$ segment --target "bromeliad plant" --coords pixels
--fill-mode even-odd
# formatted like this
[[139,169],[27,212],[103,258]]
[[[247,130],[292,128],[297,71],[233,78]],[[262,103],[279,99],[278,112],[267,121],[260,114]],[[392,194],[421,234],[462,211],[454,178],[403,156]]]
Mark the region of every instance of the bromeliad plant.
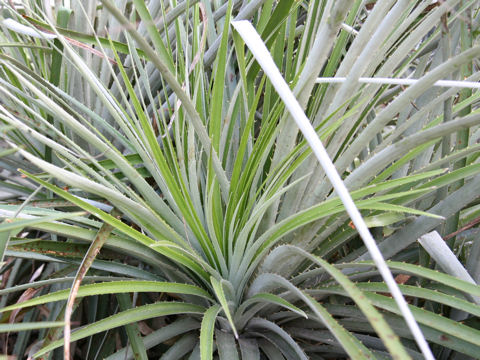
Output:
[[[438,80],[457,79],[478,80],[476,34],[478,1],[319,1],[181,2],[74,1],[52,8],[31,0],[16,8],[4,2],[0,62],[0,118],[6,151],[0,154],[3,167],[0,242],[3,256],[1,302],[5,353],[21,356],[103,358],[228,359],[423,358],[412,336],[335,192],[271,83],[231,24],[233,20],[251,20],[326,148],[372,232],[397,279],[435,359],[477,357],[480,352],[478,265],[479,242],[474,240],[479,209],[474,197],[480,192],[477,93],[467,88],[434,86]],[[459,280],[449,266],[437,272],[428,252],[417,246],[416,240],[431,230],[438,230],[458,257],[457,269],[469,270],[473,277]],[[359,77],[418,78],[410,87],[360,83]],[[325,77],[345,78],[342,84],[317,84]]]

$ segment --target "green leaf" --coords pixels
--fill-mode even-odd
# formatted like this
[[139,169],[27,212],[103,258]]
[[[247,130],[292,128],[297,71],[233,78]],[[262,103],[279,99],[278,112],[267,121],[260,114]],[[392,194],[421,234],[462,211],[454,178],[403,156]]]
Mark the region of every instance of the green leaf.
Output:
[[[143,338],[144,344],[147,349],[151,348],[170,339],[175,338],[178,336],[200,328],[200,323],[190,317],[182,318],[177,320],[170,324],[164,326],[148,335]],[[124,360],[126,356],[131,356],[132,352],[130,347],[127,347],[120,350],[111,355],[106,358],[108,360]]]
[[224,27],[222,34],[221,44],[216,58],[215,73],[212,94],[212,98],[210,112],[210,116],[209,133],[212,140],[212,147],[219,153],[220,137],[222,126],[222,119],[224,118],[222,108],[223,108],[225,85],[225,75],[227,60],[227,50],[231,10],[233,2],[229,0]]
[[215,334],[216,342],[219,358],[227,360],[239,360],[235,337],[231,333],[227,333],[221,330],[216,329]]
[[309,305],[314,312],[335,336],[346,352],[350,355],[352,359],[373,359],[375,358],[371,352],[356,338],[348,331],[340,325],[324,307],[314,299],[306,295],[309,300]]
[[[399,284],[400,289],[404,295],[427,300],[435,302],[467,312],[477,317],[480,317],[480,306],[455,296],[445,294],[437,290],[433,290],[419,286],[403,285]],[[386,284],[378,282],[370,282],[368,283],[356,283],[356,286],[363,291],[374,292],[389,294],[390,292]],[[309,294],[323,294],[333,292],[333,293],[346,294],[345,290],[338,286],[328,286],[323,288],[309,291]]]
[[345,290],[350,298],[355,302],[364,314],[389,351],[393,358],[409,359],[408,354],[396,335],[382,316],[369,301],[365,299],[366,294],[361,291],[351,280],[339,270],[321,258],[311,254],[304,250],[290,245],[281,245],[274,250],[265,261],[265,267],[273,266],[273,262],[283,261],[285,258],[294,254],[300,255],[325,269]]
[[[189,313],[200,314],[205,311],[203,307],[196,305],[184,303],[168,302],[160,302],[152,304],[146,305],[131,309],[111,316],[91,324],[85,326],[71,333],[71,341],[75,341],[95,334],[127,324],[144,320],[151,318],[176,314],[184,314]],[[63,345],[63,339],[56,341],[43,348],[34,355],[35,359],[46,353]]]
[[229,322],[233,332],[236,338],[238,339],[238,335],[229,307],[223,288],[222,284],[212,276],[210,279],[213,289],[218,300]]
[[110,224],[116,229],[121,231],[144,244],[145,245],[151,245],[155,241],[140,232],[135,230],[129,226],[125,224],[120,220],[114,217],[92,205],[82,200],[77,197],[70,194],[68,192],[50,184],[31,174],[23,172],[28,176],[34,180],[41,184],[46,188],[56,193],[63,198],[69,201],[96,216],[103,221]]
[[[211,142],[206,129],[192,101],[182,88],[180,84],[163,60],[155,52],[144,38],[131,24],[115,6],[110,0],[102,0],[102,2],[120,23],[125,26],[134,39],[150,58],[151,61],[160,72],[165,80],[181,101],[186,112],[187,113],[205,152],[211,157],[214,170],[217,176],[224,199],[228,198],[229,188],[230,185],[217,153],[213,150]],[[153,26],[153,24],[148,25]]]
[[0,324],[0,333],[20,332],[25,331],[42,329],[46,329],[56,327],[64,327],[64,322],[41,321],[43,322],[30,322],[20,323]]
[[159,29],[156,27],[155,22],[146,5],[145,1],[138,0],[134,0],[133,3],[141,18],[146,26],[149,34],[151,38],[156,50],[163,62],[165,62],[171,72],[174,72],[174,66],[171,55],[167,51],[159,32]]
[[[0,262],[3,263],[4,255],[6,249],[9,241],[10,240],[11,232],[7,231],[1,231],[0,234]],[[1,268],[4,265],[0,265]]]
[[[59,39],[55,39],[53,48],[50,78],[49,80],[53,85],[58,86],[60,81],[61,72],[63,57],[63,44]],[[57,14],[57,23],[60,28],[65,28],[68,24],[69,19],[72,12],[71,10],[64,7],[59,7]]]
[[278,325],[273,322],[266,319],[256,317],[250,320],[248,324],[248,328],[254,330],[259,330],[264,332],[267,339],[278,346],[282,352],[284,354],[288,357],[291,358],[295,357],[302,360],[307,360],[307,356],[296,341],[283,329]]
[[[107,38],[91,35],[56,26],[55,29],[58,33],[64,36],[78,41],[87,44],[97,45],[99,43],[106,48],[110,48],[111,44],[113,44],[115,50],[121,53],[125,54],[129,54],[129,50],[127,44],[117,41],[110,42]],[[30,17],[27,17],[27,20],[41,28],[52,31],[52,27],[46,23]],[[141,49],[136,49],[140,53],[142,57],[146,58],[146,56]]]
[[[394,270],[399,270],[405,273],[415,275],[424,278],[432,280],[474,296],[480,296],[480,286],[459,279],[444,273],[413,264],[391,261],[387,261],[387,265]],[[374,266],[374,264],[370,261],[359,261],[361,262],[346,264],[336,265],[340,267],[362,267],[362,268]]]
[[213,338],[215,322],[218,314],[222,308],[219,304],[215,304],[208,309],[205,313],[202,320],[200,335],[200,344],[201,360],[211,360],[213,353]]
[[[36,288],[53,284],[70,283],[74,280],[74,277],[62,277],[58,278],[55,278],[44,280],[37,281],[25,284],[18,285],[3,289],[0,290],[0,295],[8,294],[8,293],[25,290],[29,288]],[[109,276],[86,276],[83,281],[90,282],[101,282],[114,281],[129,280],[131,279]]]
[[[185,266],[195,272],[199,276],[207,280],[210,273],[216,274],[217,273],[209,264],[204,261],[198,256],[190,253],[177,245],[167,241],[159,241],[151,245],[151,248],[167,257],[176,262]],[[208,272],[206,270],[207,268]]]
[[[80,286],[77,296],[79,298],[96,295],[138,292],[166,292],[170,293],[194,295],[208,299],[211,299],[210,295],[204,290],[196,286],[187,284],[182,284],[170,282],[140,281],[112,281],[110,282],[99,283]],[[71,290],[67,289],[44,295],[19,303],[3,308],[2,311],[10,311],[16,309],[43,304],[55,301],[66,300]]]
[[30,219],[17,218],[11,219],[6,220],[0,224],[0,232],[20,231],[21,229],[39,224],[61,220],[68,219],[73,219],[73,218],[85,215],[85,212],[61,212],[56,214],[39,217],[37,217]]
[[244,359],[259,360],[261,359],[257,341],[254,339],[244,338],[246,339],[240,338],[238,341],[241,353],[241,358]]
[[[125,324],[125,329],[133,352],[134,358],[140,360],[146,360],[148,359],[145,347],[140,333],[138,323]],[[116,297],[118,302],[120,311],[125,311],[132,308],[132,303],[130,299],[130,296],[124,293],[117,293]]]
[[398,205],[379,202],[370,202],[367,204],[363,204],[360,200],[357,205],[359,209],[372,210],[378,210],[390,212],[398,212],[407,213],[439,219],[444,219],[444,217],[438,215],[415,209],[403,206]]
[[[348,331],[340,325],[326,309],[312,297],[299,289],[289,281],[279,275],[271,273],[261,273],[253,282],[250,286],[247,296],[252,296],[257,293],[274,289],[280,286],[288,290],[301,299],[313,312],[320,322],[322,322],[341,344],[345,351],[353,358],[363,359],[374,358],[369,349],[366,347]],[[311,318],[311,314],[307,315]]]
[[[463,340],[477,346],[480,344],[480,330],[469,327],[459,322],[423,309],[410,305],[410,309],[418,322],[449,335]],[[365,296],[376,306],[392,312],[399,315],[400,313],[393,299],[382,295],[371,293],[365,293]]]
[[308,318],[305,312],[284,299],[274,294],[268,293],[258,293],[253,296],[242,303],[240,307],[238,308],[237,312],[240,316],[244,313],[248,306],[257,303],[264,303],[276,305],[280,306],[289,310],[303,317]]

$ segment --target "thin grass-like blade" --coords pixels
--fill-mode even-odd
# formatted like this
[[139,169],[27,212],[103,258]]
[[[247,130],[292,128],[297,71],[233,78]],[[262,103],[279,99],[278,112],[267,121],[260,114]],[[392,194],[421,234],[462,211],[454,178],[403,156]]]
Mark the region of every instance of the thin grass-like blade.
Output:
[[230,185],[217,153],[213,150],[210,138],[200,117],[192,101],[185,92],[175,77],[167,66],[150,46],[140,33],[137,32],[129,21],[115,6],[110,0],[102,0],[102,2],[112,14],[129,32],[139,45],[142,50],[149,56],[152,62],[161,73],[167,83],[168,83],[179,98],[193,125],[205,152],[212,158],[212,163],[218,179],[222,192],[222,196],[227,199]]

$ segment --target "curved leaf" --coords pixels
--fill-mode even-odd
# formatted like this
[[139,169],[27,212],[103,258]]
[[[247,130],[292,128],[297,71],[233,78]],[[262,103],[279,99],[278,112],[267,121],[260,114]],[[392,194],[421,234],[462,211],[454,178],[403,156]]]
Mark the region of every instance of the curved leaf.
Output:
[[[480,296],[480,286],[459,279],[447,274],[417,265],[400,262],[391,261],[387,261],[387,265],[392,269],[401,271],[435,281],[464,292],[474,296]],[[361,262],[341,264],[336,266],[342,268],[351,268],[360,267],[364,268],[374,266],[374,264],[370,261],[361,261]]]
[[374,358],[370,350],[366,347],[348,331],[340,325],[338,321],[319,303],[312,297],[299,289],[286,279],[276,274],[268,273],[263,273],[257,277],[251,285],[246,296],[252,296],[257,293],[281,287],[285,288],[304,301],[305,304],[312,310],[314,315],[325,325],[342,345],[346,352],[353,358],[363,359]]
[[243,314],[247,308],[249,306],[258,302],[263,303],[271,304],[283,307],[303,317],[308,318],[305,312],[284,299],[274,294],[268,293],[258,293],[253,296],[242,303],[240,307],[238,308],[237,312],[239,316]]
[[[71,333],[71,341],[75,341],[97,333],[127,324],[155,317],[177,314],[182,314],[189,313],[200,314],[204,312],[204,308],[200,306],[186,303],[168,302],[161,302],[142,306],[125,311],[111,316],[91,324],[85,326]],[[38,357],[63,345],[63,339],[51,343],[39,351],[33,356]]]
[[200,337],[200,346],[201,360],[211,360],[213,355],[213,341],[214,327],[216,319],[218,314],[222,308],[219,304],[215,304],[208,309],[204,314],[201,326]]
[[[99,283],[80,286],[77,296],[77,298],[96,295],[137,292],[164,292],[180,294],[196,295],[208,299],[212,298],[205,290],[193,285],[168,282],[142,281],[110,281],[112,282]],[[67,289],[44,295],[16,304],[1,309],[3,312],[35,305],[43,304],[55,301],[66,300],[71,290]]]
[[[192,318],[182,318],[178,320],[159,329],[144,337],[143,338],[144,345],[147,350],[161,343],[193,330],[200,328],[200,323]],[[119,360],[132,359],[133,355],[131,347],[127,347],[117,351],[113,354],[107,357],[106,360]]]
[[290,245],[282,245],[275,249],[269,256],[265,262],[267,267],[274,262],[282,261],[285,256],[290,256],[294,254],[300,255],[325,269],[345,290],[349,296],[354,300],[378,334],[393,357],[404,358],[408,360],[409,356],[404,347],[383,317],[368,300],[365,299],[366,294],[361,291],[350,279],[339,270],[324,260],[301,249]]

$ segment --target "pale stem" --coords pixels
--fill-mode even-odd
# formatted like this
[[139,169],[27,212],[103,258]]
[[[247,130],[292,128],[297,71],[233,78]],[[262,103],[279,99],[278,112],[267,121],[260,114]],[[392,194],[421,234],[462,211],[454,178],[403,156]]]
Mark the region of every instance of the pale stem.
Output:
[[397,284],[359,211],[355,205],[348,191],[309,120],[279,71],[265,45],[260,37],[249,21],[233,21],[232,25],[240,35],[270,80],[300,129],[343,203],[356,228],[397,304],[420,349],[427,360],[434,360],[433,355]]

